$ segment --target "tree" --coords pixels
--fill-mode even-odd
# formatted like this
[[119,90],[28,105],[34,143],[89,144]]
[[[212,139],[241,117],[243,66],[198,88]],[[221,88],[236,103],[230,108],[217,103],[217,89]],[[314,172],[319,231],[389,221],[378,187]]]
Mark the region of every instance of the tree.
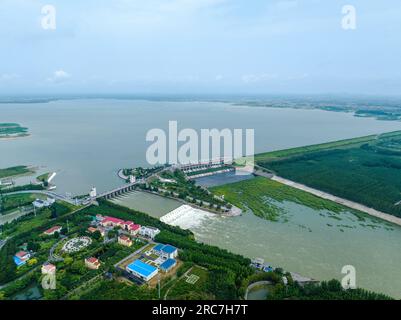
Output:
[[71,272],[82,275],[85,274],[86,270],[84,263],[81,261],[74,261],[71,266]]
[[56,219],[58,216],[57,210],[55,206],[51,206],[50,208],[51,212],[51,219]]
[[37,242],[31,241],[29,241],[27,245],[27,249],[28,251],[32,251],[35,252],[39,250],[40,246]]
[[102,237],[102,236],[99,230],[96,230],[93,234],[93,238],[96,240],[100,240]]
[[108,233],[108,237],[111,238],[115,238],[116,237],[118,232],[115,230],[110,230]]
[[29,266],[32,266],[38,263],[38,260],[35,258],[33,258],[29,260],[28,263]]
[[65,265],[69,265],[73,263],[74,259],[72,257],[68,256],[64,259],[64,261]]

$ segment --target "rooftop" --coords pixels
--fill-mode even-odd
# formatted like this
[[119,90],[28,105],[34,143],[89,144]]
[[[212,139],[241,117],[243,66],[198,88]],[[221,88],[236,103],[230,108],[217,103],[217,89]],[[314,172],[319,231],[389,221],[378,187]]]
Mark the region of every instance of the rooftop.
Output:
[[49,234],[59,230],[63,228],[60,226],[55,226],[45,231],[44,233]]
[[165,271],[167,271],[173,266],[176,264],[176,260],[174,259],[168,259],[160,265],[160,268]]
[[99,260],[98,259],[94,257],[89,257],[91,258],[87,258],[86,261],[88,261],[90,263],[94,264],[99,263]]
[[22,258],[28,254],[28,253],[24,251],[20,251],[16,253],[15,256],[19,258]]
[[153,249],[156,251],[161,251],[168,254],[174,253],[177,249],[177,248],[171,245],[157,244]]
[[147,277],[157,270],[157,268],[148,264],[145,263],[140,260],[135,260],[135,261],[127,266],[127,268],[145,277]]
[[41,267],[44,269],[48,271],[50,271],[56,269],[55,265],[51,264],[52,263],[49,263],[45,264]]
[[165,245],[162,250],[163,252],[171,254],[172,253],[176,251],[177,249],[177,248],[171,245]]
[[102,223],[109,222],[115,223],[118,224],[123,224],[126,222],[123,220],[118,218],[106,216],[102,221]]
[[122,236],[119,236],[120,239],[124,241],[131,241],[131,239],[125,235],[120,235]]

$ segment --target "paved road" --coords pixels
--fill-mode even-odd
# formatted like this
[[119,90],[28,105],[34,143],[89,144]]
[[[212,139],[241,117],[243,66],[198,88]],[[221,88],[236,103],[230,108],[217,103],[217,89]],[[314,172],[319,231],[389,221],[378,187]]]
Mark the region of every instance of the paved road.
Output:
[[8,238],[4,240],[0,240],[0,251],[6,243],[8,239]]
[[114,268],[117,268],[119,264],[121,264],[130,259],[134,256],[138,254],[145,249],[148,245],[156,243],[151,240],[150,241],[140,248],[138,249],[134,252],[128,256],[118,262],[114,265]]
[[273,283],[269,281],[258,281],[260,282],[256,282],[249,285],[246,290],[244,297],[245,300],[248,300],[248,295],[250,290],[255,287],[261,285],[270,285]]

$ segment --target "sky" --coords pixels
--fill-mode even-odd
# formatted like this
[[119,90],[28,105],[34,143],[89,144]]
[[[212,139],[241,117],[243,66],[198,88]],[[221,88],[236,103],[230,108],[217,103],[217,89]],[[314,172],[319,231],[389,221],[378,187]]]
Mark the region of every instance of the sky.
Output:
[[[334,93],[396,95],[401,93],[401,1],[397,0],[152,0],[77,0],[0,0],[0,94],[113,93],[160,93],[177,94],[196,93],[319,94]],[[341,11],[346,4],[355,7],[355,29],[344,29],[342,24],[345,14]],[[51,5],[56,9],[54,29],[44,29],[42,23],[46,15],[41,12],[44,5]]]

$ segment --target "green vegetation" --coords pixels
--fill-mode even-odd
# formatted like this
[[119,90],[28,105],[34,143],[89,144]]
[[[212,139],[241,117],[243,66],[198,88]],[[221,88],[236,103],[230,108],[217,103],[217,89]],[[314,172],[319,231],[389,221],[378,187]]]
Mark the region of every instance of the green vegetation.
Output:
[[219,195],[224,195],[225,198],[236,206],[242,208],[245,212],[248,208],[256,215],[262,218],[274,221],[278,221],[284,212],[277,204],[285,201],[289,201],[310,207],[316,210],[321,210],[325,209],[330,211],[334,214],[345,210],[352,211],[342,206],[331,201],[320,198],[298,189],[293,188],[263,177],[257,177],[254,179],[246,180],[230,184],[215,187],[210,190]]
[[330,280],[330,281],[317,284],[306,284],[305,286],[301,286],[295,283],[285,286],[283,285],[277,286],[268,294],[267,299],[270,300],[281,300],[285,299],[296,300],[391,300],[392,298],[383,294],[376,293],[362,289],[354,289],[344,290],[338,280]]
[[154,178],[149,184],[140,185],[141,188],[146,190],[155,191],[162,195],[181,199],[188,202],[217,211],[221,211],[232,207],[228,202],[216,197],[208,190],[198,185],[196,185],[194,180],[189,180],[182,171],[178,169],[172,172],[170,171],[165,171],[160,174],[162,178],[174,180],[174,183],[165,182],[161,182],[158,178]]
[[[150,289],[140,286],[130,285],[124,282],[118,282],[110,280],[103,280],[96,284],[96,286],[89,291],[79,297],[80,300],[151,300],[157,298],[157,293],[156,289]],[[77,296],[71,298],[78,298]]]
[[[209,290],[212,286],[210,273],[207,269],[197,266],[193,266],[191,270],[185,275],[178,279],[171,287],[168,293],[167,299],[172,300],[210,300],[214,298],[214,295],[209,292]],[[192,277],[196,279],[195,283],[191,282]]]
[[15,192],[20,191],[39,190],[44,190],[44,188],[42,185],[36,184],[29,184],[25,185],[5,188],[1,189],[0,187],[0,194]]
[[371,135],[369,136],[361,137],[331,142],[313,145],[294,148],[264,153],[258,154],[255,157],[255,161],[258,163],[264,163],[265,160],[271,162],[275,160],[280,160],[284,158],[292,157],[298,155],[302,155],[307,152],[312,152],[330,149],[344,149],[358,145],[376,140],[377,135]]
[[47,182],[48,179],[50,175],[50,173],[45,173],[41,175],[36,178],[37,180],[43,182]]
[[0,169],[0,178],[5,178],[20,175],[33,173],[34,171],[26,166],[17,166],[8,168],[2,169]]
[[[249,266],[250,260],[238,255],[233,254],[225,250],[196,242],[191,232],[183,230],[179,228],[167,225],[156,219],[145,214],[102,200],[99,207],[92,206],[80,211],[79,215],[105,214],[127,220],[130,219],[139,224],[153,226],[159,228],[162,232],[157,236],[156,241],[164,243],[169,243],[183,250],[180,253],[180,260],[189,263],[195,263],[210,270],[213,270],[215,287],[208,290],[215,296],[223,299],[238,298],[237,287],[237,283],[241,283],[241,279],[248,276],[254,272]],[[108,287],[109,285],[105,284],[94,291],[94,295]],[[91,294],[86,294],[84,298],[89,299]]]
[[[12,223],[6,227],[4,231],[10,238],[0,251],[0,264],[2,268],[0,275],[0,284],[10,284],[0,291],[1,299],[11,299],[18,293],[30,287],[39,285],[41,280],[40,265],[48,259],[50,248],[54,247],[64,259],[55,263],[57,268],[57,290],[44,290],[38,286],[44,299],[73,299],[98,300],[157,299],[157,290],[146,285],[138,286],[123,278],[121,271],[113,267],[115,263],[145,244],[137,241],[133,247],[124,247],[116,243],[105,243],[93,235],[91,244],[80,251],[68,254],[60,252],[58,248],[62,247],[64,241],[59,234],[52,236],[43,235],[43,231],[55,225],[62,225],[64,237],[71,238],[84,235],[88,236],[87,229],[96,214],[108,215],[126,220],[132,220],[140,224],[159,228],[162,232],[155,238],[158,242],[172,244],[180,249],[179,259],[183,262],[175,277],[163,279],[162,290],[171,299],[240,299],[250,283],[262,280],[270,280],[274,286],[276,297],[287,291],[281,290],[283,272],[280,268],[268,273],[261,273],[250,267],[250,260],[220,248],[196,242],[192,233],[177,227],[167,225],[157,219],[136,211],[99,199],[99,206],[89,206],[73,213],[69,209],[56,208],[57,213],[50,212],[42,212],[36,217],[30,219],[24,218],[17,223]],[[28,250],[34,251],[34,261],[17,269],[11,257],[26,244]],[[102,264],[99,270],[89,270],[84,265],[84,257],[96,256]],[[337,294],[327,296],[332,299],[342,296],[342,291]],[[26,221],[35,222],[28,226],[21,227]],[[293,288],[293,280],[289,277],[289,288]],[[68,220],[69,229],[65,228]],[[194,283],[194,276],[199,277]],[[315,295],[310,298],[320,298]]]
[[166,167],[164,166],[154,166],[156,167],[148,168],[139,167],[135,168],[123,169],[122,171],[125,176],[129,176],[132,175],[138,179],[146,178],[164,169]]
[[33,233],[43,231],[53,226],[58,217],[60,219],[77,208],[65,202],[56,202],[49,208],[44,208],[36,211],[36,216],[32,213],[19,218],[11,223],[4,224],[2,227],[2,233],[0,238],[12,237],[14,239],[31,231]]
[[0,138],[19,137],[28,136],[28,128],[22,127],[19,124],[15,123],[0,123]]
[[0,213],[4,214],[7,213],[3,211],[8,211],[16,208],[28,205],[32,205],[30,204],[37,199],[42,199],[46,198],[45,196],[37,194],[13,194],[15,195],[0,196]]
[[[12,222],[2,226],[2,230],[1,239],[9,239],[0,251],[0,263],[2,266],[2,270],[0,273],[0,285],[7,283],[25,275],[36,268],[48,258],[48,252],[50,247],[56,242],[56,238],[52,237],[43,237],[42,232],[57,224],[64,226],[65,218],[73,209],[73,207],[64,203],[60,203],[56,202],[52,207],[39,210],[36,216],[30,215],[24,216]],[[31,250],[35,252],[34,259],[30,259],[35,263],[30,264],[29,262],[25,265],[17,269],[13,260],[13,257],[16,252],[22,250]],[[54,218],[55,215],[59,218]]]
[[401,216],[401,132],[393,132],[377,136],[373,136],[342,141],[321,145],[293,149],[259,155],[256,158],[258,165],[262,167],[275,172],[280,176],[302,183],[309,186],[365,205],[396,216]]

